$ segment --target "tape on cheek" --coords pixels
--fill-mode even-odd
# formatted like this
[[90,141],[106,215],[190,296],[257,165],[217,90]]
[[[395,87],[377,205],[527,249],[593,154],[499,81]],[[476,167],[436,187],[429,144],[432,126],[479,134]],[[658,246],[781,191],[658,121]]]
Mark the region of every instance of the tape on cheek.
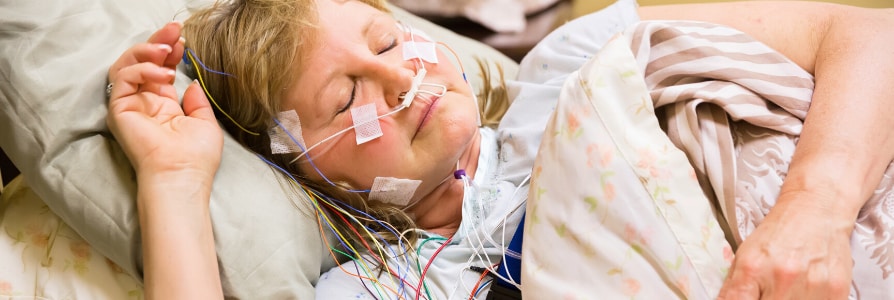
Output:
[[389,177],[376,177],[370,190],[369,199],[399,206],[400,207],[405,207],[409,205],[416,190],[421,183],[421,180],[404,179]]
[[[268,135],[270,138],[270,146],[272,154],[280,154],[295,153],[303,151],[301,147],[306,147],[302,134],[301,129],[300,121],[295,110],[281,111],[276,117],[280,124],[273,127],[268,130]],[[296,141],[301,144],[296,144]]]
[[352,108],[351,111],[356,138],[357,146],[377,138],[383,135],[381,127],[379,123],[376,107],[374,103],[370,103],[368,104]]

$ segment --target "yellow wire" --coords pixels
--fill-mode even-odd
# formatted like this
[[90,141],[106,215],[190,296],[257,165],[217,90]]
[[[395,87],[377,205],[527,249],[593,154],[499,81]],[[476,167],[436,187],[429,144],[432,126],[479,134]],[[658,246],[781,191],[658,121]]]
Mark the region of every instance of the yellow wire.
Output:
[[[349,213],[342,208],[333,204],[315,193],[310,192],[307,188],[296,181],[290,179],[289,182],[303,191],[313,203],[315,209],[319,212],[317,216],[320,228],[321,235],[323,235],[322,222],[324,220],[332,225],[332,221],[321,207],[320,202],[323,202],[344,215],[347,215],[350,220],[357,224],[363,225],[354,215]],[[401,298],[405,298],[396,292],[393,287],[398,286],[393,275],[388,277],[392,285],[389,286],[378,279],[354,274],[340,267],[342,271],[349,275],[370,280],[379,292],[382,286]],[[378,261],[388,270],[390,274],[398,275],[385,259],[383,246],[365,226],[360,226],[363,231],[367,234],[375,245],[379,255]],[[345,242],[346,246],[357,254],[361,253],[344,237],[346,236],[337,229],[330,226],[330,227],[341,240]],[[364,259],[358,259],[363,272],[367,274],[372,274],[372,270]],[[385,221],[385,226],[395,229],[393,225]],[[337,260],[334,253],[330,250],[333,259]],[[405,242],[410,242],[404,238]]]
[[[330,218],[324,212],[319,204],[319,201],[327,202],[314,193],[309,193],[312,199],[315,203],[315,207],[319,213],[317,218],[322,218],[329,224],[333,224]],[[352,244],[348,242],[344,235],[338,230],[336,228],[332,228],[336,235],[344,241],[346,246],[355,253],[359,253]],[[366,264],[365,260],[360,260],[362,266],[364,270],[371,270],[371,268]],[[298,184],[300,188],[305,189],[302,185]],[[297,184],[297,182],[292,181],[293,184]],[[306,189],[304,193],[307,193]]]
[[203,90],[203,91],[211,102],[216,108],[239,128],[243,131],[249,134],[256,136],[260,134],[250,131],[245,128],[231,117],[227,112],[222,109],[207,90],[208,90],[201,74],[201,70],[195,59],[192,55],[190,51],[186,51],[188,57],[191,63],[196,70],[196,73],[198,77],[198,80]]

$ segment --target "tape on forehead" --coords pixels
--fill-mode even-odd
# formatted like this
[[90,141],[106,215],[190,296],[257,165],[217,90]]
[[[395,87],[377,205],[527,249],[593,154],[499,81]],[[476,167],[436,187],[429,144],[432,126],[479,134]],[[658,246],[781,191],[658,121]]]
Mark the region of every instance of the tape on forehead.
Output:
[[[272,154],[281,154],[301,152],[302,147],[306,147],[301,130],[300,120],[295,110],[281,111],[276,117],[280,124],[273,127],[268,130],[268,134],[270,138],[270,145]],[[295,143],[296,140],[301,146]]]
[[357,143],[359,145],[379,137],[383,135],[379,122],[376,107],[374,103],[370,103],[368,104],[352,108],[351,111]]
[[416,190],[421,183],[421,180],[404,179],[389,177],[376,177],[370,190],[369,199],[396,205],[403,207],[407,206],[410,202]]

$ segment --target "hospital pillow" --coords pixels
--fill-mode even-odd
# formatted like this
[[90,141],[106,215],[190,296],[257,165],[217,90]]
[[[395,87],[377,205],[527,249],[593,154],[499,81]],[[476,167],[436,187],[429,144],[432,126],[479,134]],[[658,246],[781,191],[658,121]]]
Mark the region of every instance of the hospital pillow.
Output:
[[659,125],[646,84],[631,50],[629,34],[612,40],[582,67],[565,81],[555,110],[548,124],[534,165],[527,207],[522,262],[523,293],[525,298],[536,299],[562,298],[585,299],[597,293],[604,299],[709,299],[716,296],[732,260],[732,249],[725,239],[723,233],[684,153],[675,147]]
[[[129,46],[146,40],[153,31],[175,18],[184,19],[190,9],[209,4],[208,0],[122,0],[114,1],[92,0],[6,0],[0,4],[0,146],[20,170],[26,181],[48,206],[97,250],[131,274],[139,277],[141,266],[141,248],[135,202],[135,177],[127,159],[106,128],[107,101],[104,95],[108,66]],[[333,265],[321,240],[306,198],[284,191],[282,179],[255,156],[226,136],[222,163],[216,177],[210,205],[224,289],[228,295],[243,298],[313,298],[312,287],[321,271]],[[507,77],[514,77],[517,67],[515,63],[487,46],[462,37],[395,8],[399,19],[452,46],[462,57],[474,86],[482,85],[473,55],[502,64]],[[175,85],[181,93],[190,81],[181,71]]]

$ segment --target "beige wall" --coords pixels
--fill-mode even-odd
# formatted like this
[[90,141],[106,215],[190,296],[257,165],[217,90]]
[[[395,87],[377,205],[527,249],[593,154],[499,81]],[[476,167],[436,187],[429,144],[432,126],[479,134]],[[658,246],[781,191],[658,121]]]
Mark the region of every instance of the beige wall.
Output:
[[[573,16],[579,16],[600,9],[615,1],[613,0],[573,0]],[[886,8],[894,8],[894,0],[815,0],[819,1],[845,4],[865,7]],[[727,0],[638,0],[639,5],[661,5],[668,4],[691,3],[727,2],[730,2]]]

